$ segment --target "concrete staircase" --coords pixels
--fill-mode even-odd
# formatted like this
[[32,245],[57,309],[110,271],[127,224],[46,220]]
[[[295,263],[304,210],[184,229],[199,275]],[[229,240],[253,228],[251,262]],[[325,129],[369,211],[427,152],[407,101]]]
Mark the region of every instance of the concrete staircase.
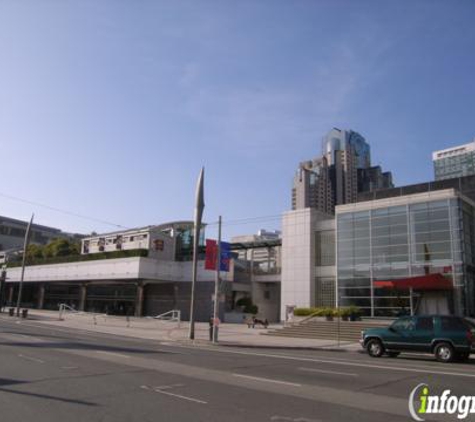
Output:
[[374,320],[352,321],[327,321],[320,318],[312,318],[290,326],[286,326],[278,329],[270,330],[262,335],[310,339],[338,340],[338,330],[340,341],[357,342],[360,338],[361,331],[367,328],[376,327],[384,327],[390,325],[391,320]]

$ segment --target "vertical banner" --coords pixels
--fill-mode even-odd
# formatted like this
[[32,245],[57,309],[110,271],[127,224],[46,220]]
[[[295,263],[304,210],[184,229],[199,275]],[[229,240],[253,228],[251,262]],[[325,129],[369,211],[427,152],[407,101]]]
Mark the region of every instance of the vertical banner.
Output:
[[[217,252],[217,241],[212,239],[207,239],[206,241],[205,270],[216,270]],[[220,271],[229,272],[230,259],[231,255],[230,247],[230,243],[226,242],[221,242]]]
[[216,268],[217,243],[215,240],[210,239],[206,239],[205,265],[205,269],[208,270],[215,270]]
[[220,270],[225,272],[229,272],[230,258],[231,258],[230,243],[226,242],[221,242],[221,249]]

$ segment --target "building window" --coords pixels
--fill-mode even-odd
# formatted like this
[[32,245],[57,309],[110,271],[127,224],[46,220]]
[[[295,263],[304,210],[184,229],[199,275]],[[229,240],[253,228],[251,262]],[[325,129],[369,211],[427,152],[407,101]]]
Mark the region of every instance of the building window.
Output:
[[335,265],[335,232],[332,230],[325,231],[319,231],[315,232],[315,266],[331,266]]
[[335,279],[332,277],[323,278],[317,277],[315,280],[315,307],[335,307],[336,303],[335,298]]

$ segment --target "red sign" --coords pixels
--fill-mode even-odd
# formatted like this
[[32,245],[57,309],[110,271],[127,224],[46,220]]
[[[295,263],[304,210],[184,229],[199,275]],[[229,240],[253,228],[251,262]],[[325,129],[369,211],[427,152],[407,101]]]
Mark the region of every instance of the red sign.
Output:
[[443,268],[443,272],[444,274],[451,273],[452,271],[452,266],[444,266]]
[[206,239],[206,244],[205,265],[205,269],[208,270],[216,270],[217,250],[217,242],[214,240],[210,239]]

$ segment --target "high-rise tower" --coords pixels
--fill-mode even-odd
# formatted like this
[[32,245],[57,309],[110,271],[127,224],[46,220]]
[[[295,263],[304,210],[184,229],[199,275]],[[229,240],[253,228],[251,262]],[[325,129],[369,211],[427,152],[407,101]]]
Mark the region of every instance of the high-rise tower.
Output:
[[333,214],[335,205],[356,202],[358,192],[362,192],[377,189],[393,187],[391,172],[382,172],[379,166],[371,167],[370,146],[360,134],[351,130],[342,130],[334,128],[323,138],[323,155],[310,161],[301,162],[294,178],[292,193],[292,209],[315,208],[328,214]]

